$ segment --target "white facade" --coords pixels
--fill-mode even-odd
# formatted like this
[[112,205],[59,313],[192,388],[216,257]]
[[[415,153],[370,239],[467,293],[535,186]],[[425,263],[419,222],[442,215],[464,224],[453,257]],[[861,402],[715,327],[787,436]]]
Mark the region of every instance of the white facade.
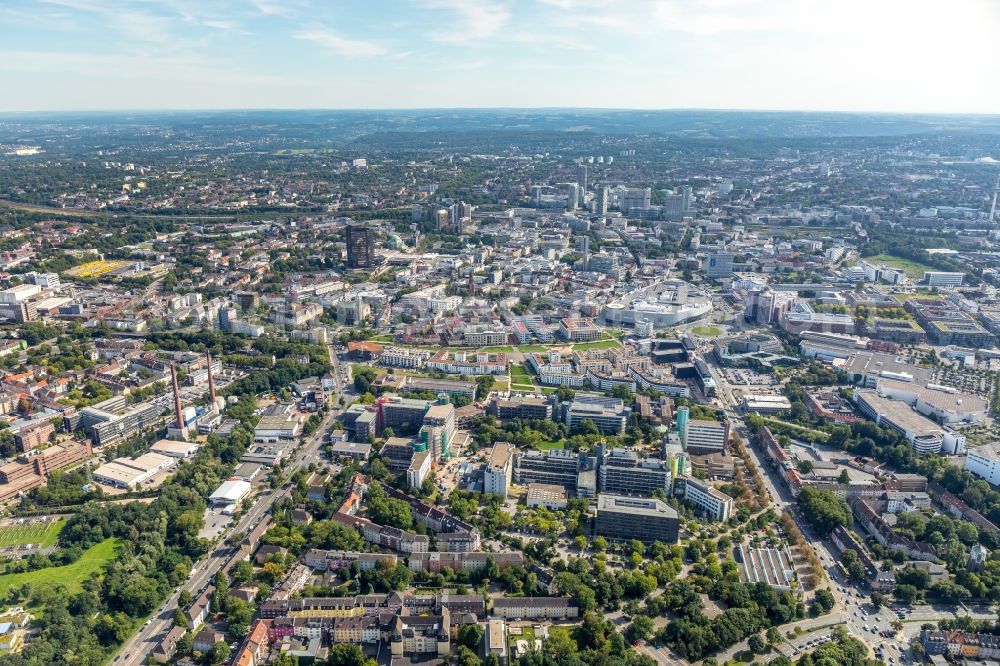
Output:
[[964,281],[965,274],[957,272],[940,272],[924,271],[923,281],[928,285],[933,286],[961,286]]
[[488,494],[493,494],[506,497],[512,480],[514,452],[515,448],[511,443],[499,442],[494,445],[484,471],[484,484],[483,493]]
[[1000,456],[995,449],[988,447],[981,447],[968,450],[965,465],[965,470],[995,486],[1000,486]]

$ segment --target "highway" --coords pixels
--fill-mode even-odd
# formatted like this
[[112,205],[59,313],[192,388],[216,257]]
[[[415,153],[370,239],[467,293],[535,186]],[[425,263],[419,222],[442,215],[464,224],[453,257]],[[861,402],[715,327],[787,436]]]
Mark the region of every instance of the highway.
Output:
[[[289,492],[287,485],[283,489],[263,491],[253,505],[237,523],[224,532],[219,544],[202,560],[195,564],[195,574],[169,596],[162,607],[138,631],[125,641],[111,663],[124,666],[139,666],[145,663],[148,656],[171,627],[181,590],[187,590],[196,599],[235,551],[225,543],[225,537],[234,534],[244,535],[260,522],[275,503]],[[291,474],[301,467],[319,459],[318,453],[324,437],[335,420],[337,412],[337,404],[341,391],[340,379],[344,371],[333,349],[329,347],[330,357],[337,380],[333,390],[328,392],[328,403],[333,407],[314,434],[300,444],[286,468],[287,474]]]

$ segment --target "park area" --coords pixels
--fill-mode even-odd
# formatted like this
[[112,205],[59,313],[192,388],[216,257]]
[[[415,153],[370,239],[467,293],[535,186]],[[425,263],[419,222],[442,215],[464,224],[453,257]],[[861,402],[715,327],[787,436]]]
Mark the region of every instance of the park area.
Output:
[[21,587],[27,583],[36,586],[45,584],[64,585],[70,595],[82,589],[82,584],[94,574],[102,571],[107,563],[114,559],[118,541],[114,539],[108,539],[93,546],[84,552],[78,560],[69,565],[45,568],[27,572],[0,575],[0,595],[6,595],[10,587]]
[[40,519],[28,519],[22,523],[12,522],[0,525],[0,548],[25,545],[35,545],[43,549],[48,548],[54,545],[59,533],[65,525],[65,519],[58,519],[42,518]]
[[694,334],[704,337],[714,338],[722,335],[723,331],[720,327],[708,325],[706,326],[696,326],[691,329]]
[[883,264],[890,267],[900,269],[904,271],[908,277],[915,279],[921,279],[925,271],[934,271],[935,269],[924,264],[893,255],[885,254],[880,254],[862,258],[866,261],[873,264]]

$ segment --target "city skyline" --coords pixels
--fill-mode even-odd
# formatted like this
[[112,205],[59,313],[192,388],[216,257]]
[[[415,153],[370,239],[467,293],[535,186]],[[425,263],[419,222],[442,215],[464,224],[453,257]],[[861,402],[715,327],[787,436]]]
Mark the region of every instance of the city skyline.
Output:
[[205,6],[196,2],[150,0],[123,8],[107,0],[45,0],[41,2],[14,1],[0,10],[0,69],[11,91],[0,112],[55,110],[313,108],[683,108],[940,113],[1000,113],[1000,92],[988,84],[1000,75],[1000,61],[992,57],[989,34],[1000,21],[1000,6],[985,0],[960,0],[947,4],[885,0],[876,3],[809,1],[790,5],[772,0],[672,0],[610,3],[597,0],[525,0],[470,2],[459,0],[413,0],[334,8],[310,1],[232,0]]

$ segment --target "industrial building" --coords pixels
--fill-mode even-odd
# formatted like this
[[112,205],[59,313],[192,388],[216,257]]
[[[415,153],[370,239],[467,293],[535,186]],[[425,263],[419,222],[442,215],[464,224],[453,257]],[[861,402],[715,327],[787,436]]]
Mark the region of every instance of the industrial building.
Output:
[[248,496],[252,488],[251,484],[241,479],[229,479],[221,484],[208,498],[211,504],[217,506],[225,506],[238,503]]
[[177,459],[153,452],[144,454],[133,459],[123,457],[104,464],[93,471],[93,477],[97,482],[116,487],[128,489],[135,488],[146,482],[161,471],[171,468],[177,463]]

